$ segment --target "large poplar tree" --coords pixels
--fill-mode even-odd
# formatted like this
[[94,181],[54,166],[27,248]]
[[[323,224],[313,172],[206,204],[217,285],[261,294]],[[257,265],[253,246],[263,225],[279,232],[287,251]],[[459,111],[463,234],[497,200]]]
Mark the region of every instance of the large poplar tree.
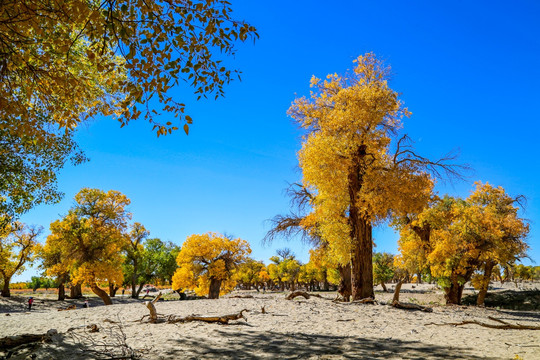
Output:
[[374,297],[372,260],[373,248],[372,229],[374,225],[396,214],[403,214],[412,209],[421,210],[429,200],[433,186],[433,178],[428,172],[437,174],[445,170],[452,172],[456,169],[445,165],[444,159],[434,162],[416,155],[406,136],[398,138],[397,133],[401,126],[401,118],[411,115],[399,99],[398,94],[388,86],[389,69],[372,52],[358,58],[353,72],[345,75],[330,74],[325,81],[314,77],[311,81],[312,92],[310,98],[303,97],[295,100],[287,113],[306,131],[298,156],[303,176],[303,185],[315,195],[312,202],[313,212],[304,219],[304,226],[311,228],[315,222],[323,240],[328,242],[330,251],[344,265],[351,263],[352,300]]

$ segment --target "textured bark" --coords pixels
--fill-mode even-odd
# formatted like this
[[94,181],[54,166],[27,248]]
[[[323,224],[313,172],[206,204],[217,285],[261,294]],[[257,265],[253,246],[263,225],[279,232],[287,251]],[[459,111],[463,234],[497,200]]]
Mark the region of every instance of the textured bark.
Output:
[[485,301],[485,297],[486,297],[493,269],[496,264],[497,263],[493,262],[489,261],[490,262],[485,263],[483,267],[484,267],[484,275],[480,290],[479,291],[477,299],[477,305],[479,306],[483,306]]
[[446,304],[450,304],[461,305],[461,300],[462,294],[465,284],[466,283],[460,284],[459,283],[457,277],[457,275],[452,275],[450,279],[451,284],[450,287],[444,289],[445,293],[445,296]]
[[362,188],[363,183],[364,163],[366,155],[366,146],[362,145],[357,148],[356,153],[353,158],[351,167],[348,176],[349,208],[349,214],[350,236],[352,242],[351,259],[351,269],[352,295],[353,301],[365,298],[374,298],[372,257],[373,252],[372,231],[371,221],[368,215],[363,211],[359,209],[359,193]]
[[65,287],[63,282],[59,284],[58,291],[58,300],[60,301],[64,301],[65,299]]
[[81,284],[74,284],[76,285],[72,285],[70,289],[70,298],[73,299],[77,299],[82,297],[82,289]]
[[351,268],[350,263],[345,266],[338,266],[338,270],[340,274],[341,279],[340,284],[338,288],[338,293],[343,297],[346,302],[350,301],[350,297],[352,294],[351,270]]
[[211,278],[210,280],[209,293],[208,298],[211,299],[218,299],[219,297],[220,290],[221,284],[221,280],[215,279],[216,278]]
[[4,282],[3,287],[1,292],[1,296],[4,297],[10,297],[11,295],[9,286],[10,284],[11,278],[7,277],[4,277]]
[[108,294],[98,286],[97,285],[94,281],[90,285],[91,290],[98,296],[102,299],[105,305],[112,305],[112,302]]
[[370,222],[358,217],[354,223],[352,231],[354,235],[353,239],[355,239],[351,256],[351,272],[352,294],[352,301],[366,298],[374,298],[373,281],[373,276],[372,255],[373,251],[372,232],[372,227]]
[[117,286],[113,283],[109,283],[109,296],[111,297],[115,297],[116,293],[119,288],[118,286]]

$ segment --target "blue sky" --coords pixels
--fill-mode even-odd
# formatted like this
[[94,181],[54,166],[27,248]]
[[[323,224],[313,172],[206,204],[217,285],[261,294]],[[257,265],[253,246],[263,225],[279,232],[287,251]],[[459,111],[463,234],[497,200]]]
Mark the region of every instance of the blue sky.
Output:
[[[439,193],[467,197],[477,179],[502,186],[512,195],[524,194],[529,200],[523,216],[531,221],[530,257],[540,261],[539,229],[540,217],[540,163],[537,137],[540,132],[538,105],[540,96],[540,3],[533,1],[506,2],[502,1],[387,1],[383,2],[341,1],[332,3],[325,1],[232,1],[236,16],[248,21],[258,28],[260,40],[239,46],[237,56],[226,61],[242,71],[242,81],[228,85],[224,99],[195,102],[187,88],[173,90],[177,99],[185,100],[194,122],[188,137],[182,132],[156,139],[150,125],[141,120],[120,129],[118,121],[99,119],[80,128],[76,138],[91,161],[77,167],[66,167],[60,175],[59,187],[67,194],[62,202],[53,206],[40,206],[24,216],[23,221],[45,227],[68,211],[75,194],[83,187],[120,190],[130,198],[133,220],[143,223],[153,236],[180,244],[191,234],[212,231],[229,233],[249,241],[255,258],[267,261],[277,248],[290,247],[302,261],[307,262],[309,247],[295,241],[279,241],[264,247],[260,241],[268,229],[265,220],[289,210],[288,200],[282,192],[288,183],[300,180],[295,153],[300,149],[300,132],[285,114],[295,97],[309,94],[309,77],[347,71],[358,55],[371,51],[386,60],[393,70],[392,88],[399,92],[413,115],[404,121],[404,130],[412,138],[419,153],[436,159],[451,150],[460,149],[460,162],[469,164],[474,170],[465,182],[436,185]],[[397,235],[385,227],[374,231],[378,251],[397,252]],[[18,277],[23,280],[32,275],[31,271]]]

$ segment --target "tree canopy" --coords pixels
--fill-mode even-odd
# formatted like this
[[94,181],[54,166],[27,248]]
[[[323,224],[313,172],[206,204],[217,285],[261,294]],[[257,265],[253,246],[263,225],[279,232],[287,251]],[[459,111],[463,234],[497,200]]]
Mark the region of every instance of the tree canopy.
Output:
[[183,121],[186,133],[192,120],[185,112],[185,104],[168,94],[169,89],[186,82],[199,97],[208,95],[223,96],[223,86],[239,74],[224,62],[224,56],[236,54],[236,42],[258,37],[254,26],[233,18],[231,5],[225,0],[194,1],[190,0],[114,0],[101,0],[97,1],[75,0],[45,1],[41,0],[7,0],[0,3],[0,120],[20,124],[19,133],[32,134],[39,125],[35,119],[44,115],[51,123],[70,130],[79,123],[96,115],[114,115],[124,124],[141,117],[153,123],[158,135],[163,135],[177,128],[179,124],[155,122],[155,117],[164,111]]
[[212,299],[218,298],[220,294],[229,292],[233,289],[235,282],[232,276],[234,271],[240,263],[244,262],[251,251],[248,242],[239,238],[233,239],[217,233],[207,233],[205,234],[189,236],[183,244],[177,259],[178,268],[173,277],[173,288],[177,290],[180,289],[192,289],[199,295],[208,295]]

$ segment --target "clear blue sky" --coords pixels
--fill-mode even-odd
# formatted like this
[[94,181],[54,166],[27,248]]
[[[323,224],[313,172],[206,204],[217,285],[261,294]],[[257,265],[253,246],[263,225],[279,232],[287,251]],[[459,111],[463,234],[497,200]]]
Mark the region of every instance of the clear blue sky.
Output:
[[[83,187],[120,190],[130,198],[133,220],[143,223],[153,236],[180,244],[191,234],[212,231],[229,233],[249,241],[255,258],[267,261],[277,248],[290,247],[302,261],[307,262],[309,247],[296,242],[278,242],[263,248],[261,240],[268,229],[265,220],[289,210],[288,200],[282,192],[288,183],[300,180],[295,153],[300,149],[300,133],[285,113],[295,97],[308,94],[310,76],[346,71],[358,55],[372,51],[391,65],[394,75],[390,86],[399,92],[414,116],[404,122],[404,129],[416,143],[417,150],[424,156],[438,158],[453,149],[461,149],[460,161],[469,164],[474,170],[465,182],[437,186],[439,193],[467,197],[476,179],[503,186],[511,195],[526,194],[528,202],[524,217],[531,221],[530,256],[540,261],[540,196],[539,105],[540,93],[540,3],[536,1],[384,1],[341,1],[332,3],[325,1],[231,1],[237,18],[244,18],[258,28],[260,40],[240,46],[237,56],[227,61],[243,71],[242,80],[226,87],[226,97],[215,101],[195,102],[185,89],[174,90],[178,99],[186,100],[194,122],[188,137],[181,132],[157,139],[148,123],[139,120],[120,130],[118,122],[103,118],[80,128],[77,139],[92,161],[77,167],[67,167],[60,175],[59,187],[67,194],[62,202],[53,206],[40,206],[24,216],[23,221],[44,226],[48,232],[49,223],[68,211],[74,195]],[[397,236],[390,229],[376,229],[375,236],[378,251],[397,252]],[[14,281],[28,278],[32,272],[28,272]]]

